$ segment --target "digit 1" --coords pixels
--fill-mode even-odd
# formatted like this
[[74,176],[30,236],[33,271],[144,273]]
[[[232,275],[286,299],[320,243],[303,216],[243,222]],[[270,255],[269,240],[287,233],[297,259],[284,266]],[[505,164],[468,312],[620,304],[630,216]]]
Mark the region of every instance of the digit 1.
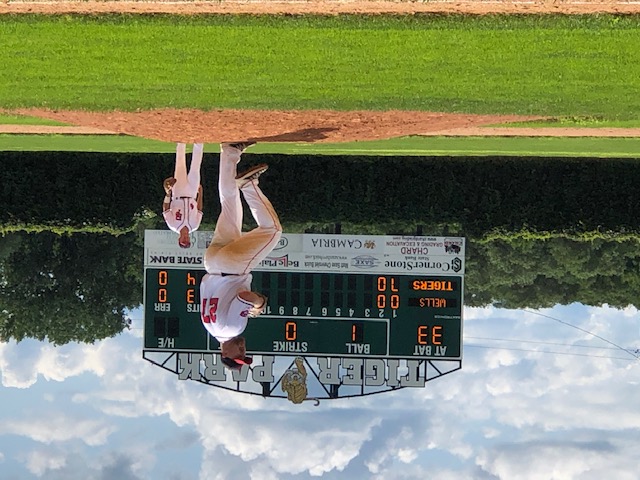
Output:
[[354,322],[353,324],[352,322],[351,336],[352,342],[357,343],[362,343],[364,340],[364,326],[363,322]]

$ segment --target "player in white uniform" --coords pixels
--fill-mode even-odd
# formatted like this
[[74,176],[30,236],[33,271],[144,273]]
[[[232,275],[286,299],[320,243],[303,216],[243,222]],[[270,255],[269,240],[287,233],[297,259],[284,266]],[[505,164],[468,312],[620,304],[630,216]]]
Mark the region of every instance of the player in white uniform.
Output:
[[[245,338],[241,336],[246,327],[248,318],[260,315],[266,308],[267,298],[260,293],[251,291],[252,276],[250,272],[269,254],[279,241],[282,231],[279,219],[271,203],[258,186],[258,177],[269,167],[264,164],[255,166],[240,174],[236,175],[236,167],[244,150],[254,143],[222,143],[221,148],[219,178],[218,184],[221,209],[212,240],[205,254],[204,265],[207,272],[200,283],[201,319],[208,332],[220,342],[222,360],[229,368],[236,369],[251,362],[251,358],[246,356]],[[248,205],[257,224],[256,228],[248,232],[242,232],[243,211],[240,192]]]
[[166,179],[164,183],[167,193],[163,202],[163,216],[168,227],[179,234],[178,242],[181,247],[188,248],[191,244],[189,234],[198,229],[202,219],[202,189],[200,177],[200,169],[203,156],[203,144],[199,143],[194,144],[191,165],[187,174],[186,155],[186,144],[178,143],[176,149],[176,158],[174,176]]

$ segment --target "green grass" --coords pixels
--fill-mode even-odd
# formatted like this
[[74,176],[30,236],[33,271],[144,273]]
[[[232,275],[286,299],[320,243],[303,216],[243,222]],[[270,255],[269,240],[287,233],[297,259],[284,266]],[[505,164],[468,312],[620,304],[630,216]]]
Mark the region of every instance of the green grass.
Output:
[[35,125],[58,126],[63,126],[67,124],[51,120],[34,117],[19,115],[0,114],[0,125]]
[[41,107],[98,110],[173,107],[211,108],[424,110],[481,113],[512,113],[557,116],[595,116],[609,120],[639,120],[640,116],[640,16],[423,16],[332,17],[214,16],[177,17],[169,16],[5,16],[0,16],[0,108]]
[[[531,138],[491,137],[403,137],[380,141],[339,144],[291,144],[287,146],[287,153],[296,154],[361,155],[381,155],[452,156],[516,156],[565,157],[640,158],[640,138],[569,138],[553,137]],[[278,153],[278,144],[259,144],[260,150],[256,149],[254,153]]]
[[[640,158],[640,138],[558,138],[444,137],[419,137],[415,136],[376,141],[332,144],[314,143],[259,143],[251,149],[251,153],[354,155],[437,156],[538,156],[624,158]],[[0,135],[0,151],[77,151],[100,152],[146,152],[171,153],[175,151],[175,144],[128,136],[92,135],[15,135]],[[218,152],[218,145],[207,145],[204,151],[211,152]]]
[[626,120],[611,120],[600,117],[578,116],[571,116],[567,117],[561,117],[545,120],[539,120],[523,122],[514,122],[506,124],[496,125],[503,127],[528,127],[532,128],[539,127],[554,127],[561,128],[565,127],[578,128],[640,128],[640,119]]
[[175,143],[170,143],[130,136],[106,135],[66,135],[0,134],[0,151],[67,151],[90,152],[132,152],[155,153],[175,152]]

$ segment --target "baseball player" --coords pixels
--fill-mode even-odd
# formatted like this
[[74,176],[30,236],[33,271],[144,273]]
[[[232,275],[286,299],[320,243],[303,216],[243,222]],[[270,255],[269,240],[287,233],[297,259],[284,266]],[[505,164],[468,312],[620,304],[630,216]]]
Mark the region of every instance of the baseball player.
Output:
[[[249,318],[256,317],[265,311],[268,299],[260,293],[251,290],[252,276],[250,272],[269,254],[279,241],[282,231],[279,219],[272,205],[258,185],[258,179],[269,167],[264,164],[257,165],[238,175],[236,167],[244,150],[256,142],[240,143],[222,143],[221,150],[218,187],[221,209],[212,240],[205,253],[204,264],[206,272],[200,283],[201,319],[206,330],[220,342],[222,361],[228,368],[239,369],[245,364],[251,364],[252,358],[246,356],[245,338],[240,335],[245,329]],[[242,232],[243,211],[240,192],[248,205],[257,224],[256,228],[248,232]]]
[[191,244],[189,234],[198,229],[202,219],[202,187],[200,183],[200,169],[203,156],[203,143],[194,144],[190,169],[187,174],[186,157],[186,144],[178,143],[176,149],[176,159],[174,176],[164,180],[164,187],[166,194],[163,203],[163,216],[169,228],[179,234],[178,242],[181,247],[188,248]]

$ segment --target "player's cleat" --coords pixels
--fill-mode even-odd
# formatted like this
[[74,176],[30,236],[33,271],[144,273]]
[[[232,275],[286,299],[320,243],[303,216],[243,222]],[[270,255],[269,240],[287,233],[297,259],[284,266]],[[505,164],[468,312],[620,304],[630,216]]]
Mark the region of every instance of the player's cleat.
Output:
[[243,187],[248,183],[259,178],[268,168],[268,164],[260,164],[252,167],[236,176],[236,183],[239,189]]
[[233,148],[237,150],[241,153],[242,153],[248,148],[256,144],[256,142],[254,141],[248,141],[244,142],[228,142],[222,143],[222,147],[223,149],[228,148]]

